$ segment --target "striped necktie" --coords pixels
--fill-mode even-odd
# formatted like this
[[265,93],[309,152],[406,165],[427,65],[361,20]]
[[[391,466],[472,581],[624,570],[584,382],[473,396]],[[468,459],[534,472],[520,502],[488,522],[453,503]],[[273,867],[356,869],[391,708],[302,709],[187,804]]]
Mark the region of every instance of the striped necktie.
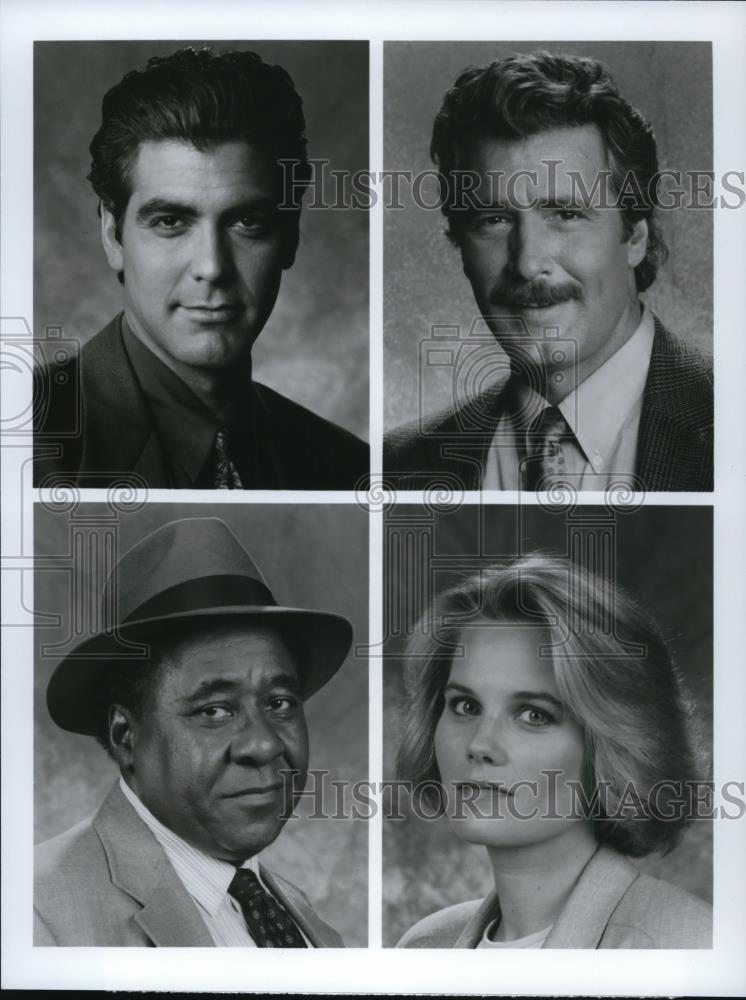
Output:
[[239,868],[228,889],[228,893],[239,902],[248,928],[255,943],[259,947],[306,948],[307,944],[291,915],[282,904],[263,889],[255,873],[249,868]]

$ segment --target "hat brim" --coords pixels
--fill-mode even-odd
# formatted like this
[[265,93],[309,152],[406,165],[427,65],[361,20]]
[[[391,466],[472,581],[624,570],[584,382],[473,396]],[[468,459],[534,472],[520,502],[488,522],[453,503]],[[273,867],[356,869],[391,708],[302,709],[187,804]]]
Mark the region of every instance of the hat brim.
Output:
[[271,625],[288,641],[296,655],[301,674],[303,699],[309,698],[328,682],[343,664],[351,647],[353,635],[351,623],[343,616],[328,612],[273,606],[233,606],[185,611],[130,621],[118,627],[116,634],[101,634],[83,641],[56,666],[47,689],[47,707],[52,718],[62,729],[86,735],[96,735],[95,716],[100,707],[98,695],[103,674],[112,662],[131,662],[138,665],[147,661],[147,656],[134,650],[129,651],[122,641],[158,624],[188,619],[213,618],[218,616],[243,618],[257,624]]

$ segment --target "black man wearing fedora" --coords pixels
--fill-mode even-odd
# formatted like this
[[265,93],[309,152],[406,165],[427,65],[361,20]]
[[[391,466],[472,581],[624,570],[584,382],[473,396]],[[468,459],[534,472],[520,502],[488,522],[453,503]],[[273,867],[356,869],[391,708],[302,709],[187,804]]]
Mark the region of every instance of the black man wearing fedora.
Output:
[[250,556],[222,520],[201,516],[167,523],[125,553],[115,567],[102,594],[102,608],[118,607],[115,626],[83,642],[57,666],[47,689],[47,704],[53,720],[63,729],[95,737],[117,762],[121,774],[95,816],[35,849],[34,944],[40,945],[94,946],[343,947],[339,934],[319,918],[302,891],[261,865],[258,854],[279,836],[308,775],[308,738],[303,703],[336,673],[349,651],[353,631],[346,618],[332,613],[279,605]]

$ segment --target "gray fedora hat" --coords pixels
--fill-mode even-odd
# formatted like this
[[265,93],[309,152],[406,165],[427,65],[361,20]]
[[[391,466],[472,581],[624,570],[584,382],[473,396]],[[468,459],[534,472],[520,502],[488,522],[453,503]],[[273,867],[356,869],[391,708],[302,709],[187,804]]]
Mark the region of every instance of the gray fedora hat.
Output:
[[275,627],[290,643],[298,658],[304,699],[319,690],[343,664],[352,643],[352,626],[345,617],[329,612],[279,606],[256,564],[227,525],[216,516],[181,519],[164,525],[143,539],[120,558],[106,582],[101,601],[106,630],[82,642],[58,664],[47,687],[47,704],[51,717],[62,729],[90,735],[95,734],[94,714],[100,706],[99,694],[106,671],[114,661],[144,662],[143,652],[128,652],[128,643],[136,642],[138,631],[162,623],[219,616],[234,616]]

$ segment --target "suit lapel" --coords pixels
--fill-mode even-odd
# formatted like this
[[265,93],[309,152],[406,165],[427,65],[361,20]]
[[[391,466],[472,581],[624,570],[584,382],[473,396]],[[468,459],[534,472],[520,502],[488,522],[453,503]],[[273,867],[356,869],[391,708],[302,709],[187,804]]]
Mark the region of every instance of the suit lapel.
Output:
[[623,856],[608,848],[600,847],[585,867],[544,944],[543,948],[588,949],[598,948],[612,913],[639,873]]
[[261,866],[261,876],[271,890],[285,906],[314,947],[319,948],[335,948],[344,947],[344,943],[336,931],[319,918],[302,893],[286,880],[279,877]]
[[146,486],[155,487],[168,486],[167,474],[146,401],[139,387],[122,342],[120,314],[82,349],[80,358],[85,427],[84,444],[79,471],[85,485],[95,486],[96,474],[106,474],[110,480],[114,473],[124,482],[129,471],[144,479]]
[[495,891],[485,898],[477,910],[467,923],[454,943],[453,948],[476,948],[489,924],[499,916],[500,912],[499,900]]
[[173,869],[157,841],[126,800],[117,783],[106,798],[93,822],[93,827],[100,839],[108,860],[112,883],[140,903],[142,908],[134,918],[155,946],[213,947],[213,942],[195,904]]

